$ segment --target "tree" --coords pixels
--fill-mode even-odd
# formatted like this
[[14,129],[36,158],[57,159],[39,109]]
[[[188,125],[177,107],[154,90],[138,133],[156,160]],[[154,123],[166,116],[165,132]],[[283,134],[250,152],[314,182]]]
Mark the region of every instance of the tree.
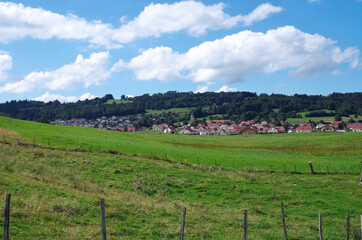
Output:
[[39,118],[35,121],[37,122],[46,124],[50,124],[50,121],[43,117]]
[[340,114],[336,114],[334,119],[336,120],[334,121],[341,121],[342,119],[342,118]]

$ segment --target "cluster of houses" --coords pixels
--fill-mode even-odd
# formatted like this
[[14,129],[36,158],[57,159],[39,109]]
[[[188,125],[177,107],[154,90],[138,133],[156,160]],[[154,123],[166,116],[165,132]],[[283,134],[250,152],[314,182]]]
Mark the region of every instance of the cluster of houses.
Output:
[[[345,132],[345,129],[340,129],[342,122],[340,121],[333,121],[319,124],[314,127],[311,123],[302,122],[293,123],[281,122],[282,126],[275,126],[274,124],[264,121],[260,123],[256,123],[252,121],[243,122],[239,124],[228,120],[209,120],[204,123],[199,124],[195,126],[187,125],[185,126],[181,123],[174,126],[170,126],[166,124],[153,125],[152,130],[161,131],[165,133],[175,134],[198,135],[235,135],[242,134],[240,135],[261,134],[292,133],[305,133],[318,131],[323,132],[330,132],[334,131],[341,132]],[[362,123],[355,123],[353,124],[347,125],[347,128],[358,133],[362,131]],[[284,126],[290,128],[287,131]]]
[[94,120],[87,120],[84,118],[73,118],[70,120],[56,120],[53,124],[57,125],[61,125],[76,126],[94,128],[111,130],[118,131],[129,131],[127,132],[142,131],[149,130],[149,128],[141,128],[135,129],[137,128],[133,125],[139,122],[139,120],[143,117],[140,115],[134,115],[132,119],[128,116],[116,117],[117,116],[108,117],[104,117],[98,118]]
[[[331,131],[343,132],[347,129],[356,132],[362,132],[362,123],[356,123],[348,124],[345,129],[342,121],[333,121],[322,123],[316,125],[311,123],[302,121],[294,123],[282,122],[276,126],[274,124],[264,121],[260,123],[257,123],[253,121],[247,121],[239,123],[229,120],[208,120],[195,126],[193,124],[185,125],[181,123],[170,126],[166,124],[153,125],[152,128],[142,127],[137,127],[142,117],[141,115],[134,115],[132,116],[124,116],[118,117],[114,116],[110,117],[101,117],[94,120],[87,120],[84,118],[74,118],[70,120],[57,120],[52,124],[61,125],[65,125],[86,127],[112,130],[117,131],[125,131],[130,132],[139,131],[154,130],[174,134],[199,135],[234,135],[239,134],[243,135],[256,134],[295,133],[301,133],[314,132],[318,131],[323,132],[333,132]],[[163,116],[155,114],[150,119],[154,121],[163,117]],[[196,121],[191,114],[190,122],[193,123]]]

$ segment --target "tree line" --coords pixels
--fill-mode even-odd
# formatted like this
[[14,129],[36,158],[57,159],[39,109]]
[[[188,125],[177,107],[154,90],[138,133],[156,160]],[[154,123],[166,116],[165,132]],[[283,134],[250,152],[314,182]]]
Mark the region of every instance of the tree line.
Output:
[[101,98],[97,98],[90,100],[80,101],[73,103],[61,103],[57,100],[46,103],[38,101],[26,100],[5,102],[0,104],[0,115],[15,118],[27,120],[35,120],[42,117],[50,120],[78,118],[94,119],[103,116],[107,117],[140,114],[144,115],[147,122],[146,110],[150,109],[154,110],[174,108],[191,108],[197,118],[218,114],[226,116],[232,120],[248,120],[258,118],[266,118],[284,120],[287,118],[294,118],[301,117],[297,112],[312,111],[307,117],[318,116],[318,117],[329,116],[348,116],[352,114],[358,115],[362,115],[362,93],[358,92],[352,93],[333,93],[327,96],[317,95],[295,94],[291,96],[280,94],[258,94],[250,92],[223,92],[219,93],[211,92],[201,93],[169,91],[165,93],[147,94],[135,97],[130,101],[126,101],[121,104],[107,104],[107,101],[114,99],[112,94],[108,94]]

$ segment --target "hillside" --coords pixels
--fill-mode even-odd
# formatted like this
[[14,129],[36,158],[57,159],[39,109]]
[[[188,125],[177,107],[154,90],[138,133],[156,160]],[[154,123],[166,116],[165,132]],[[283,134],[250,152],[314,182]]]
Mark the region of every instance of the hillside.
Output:
[[303,118],[303,115],[298,113],[326,110],[324,116],[320,114],[318,121],[324,117],[330,117],[335,118],[345,117],[344,121],[353,118],[356,122],[362,114],[362,93],[334,93],[327,96],[315,95],[297,95],[290,96],[279,94],[259,94],[247,92],[223,92],[219,93],[209,92],[203,93],[181,92],[172,91],[170,92],[150,95],[146,94],[129,99],[115,100],[111,94],[108,94],[103,97],[91,100],[79,101],[75,103],[62,103],[55,101],[46,103],[26,100],[22,101],[12,101],[0,104],[0,116],[5,116],[20,119],[33,121],[43,117],[53,121],[59,119],[68,120],[72,118],[78,118],[95,119],[103,116],[108,117],[114,116],[135,115],[141,115],[140,127],[146,127],[153,124],[159,124],[154,121],[152,114],[159,113],[176,113],[177,117],[173,114],[165,115],[160,121],[173,123],[182,121],[189,120],[189,113],[192,111],[195,117],[200,119],[214,117],[222,117],[236,121],[256,119],[273,120],[285,121],[287,119]]
[[[1,117],[0,122],[0,135],[5,136],[6,144],[1,138],[0,147],[1,162],[0,194],[12,193],[11,222],[10,232],[14,239],[89,239],[100,238],[99,198],[106,198],[107,231],[110,239],[178,239],[182,207],[187,206],[185,239],[238,239],[242,236],[243,208],[249,208],[249,239],[283,239],[283,233],[279,202],[284,201],[288,233],[290,239],[316,239],[318,235],[318,213],[322,213],[324,218],[324,237],[330,239],[343,239],[345,235],[345,214],[350,212],[353,234],[359,234],[359,216],[362,212],[360,201],[362,195],[359,164],[361,153],[361,134],[346,133],[342,134],[332,133],[324,134],[320,133],[293,135],[235,136],[202,136],[175,136],[152,132],[134,133],[122,133],[92,129],[48,125],[11,119]],[[311,175],[307,168],[309,159],[316,164],[314,169],[323,174]],[[325,166],[329,166],[330,174],[326,173]],[[297,175],[292,171],[297,164]],[[284,163],[288,171],[283,172]],[[199,157],[201,167],[196,163]],[[274,172],[270,173],[270,164]],[[345,174],[340,171],[343,166]],[[97,152],[100,145],[101,153]]]

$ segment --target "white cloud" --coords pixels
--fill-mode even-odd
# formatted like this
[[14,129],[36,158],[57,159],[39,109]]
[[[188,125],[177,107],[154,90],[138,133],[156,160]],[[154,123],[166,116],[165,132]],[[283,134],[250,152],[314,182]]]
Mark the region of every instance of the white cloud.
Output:
[[275,7],[268,3],[260,5],[250,14],[244,17],[240,15],[235,16],[231,16],[222,11],[226,6],[222,3],[210,5],[205,5],[201,2],[192,1],[183,1],[171,4],[151,4],[145,7],[143,11],[133,20],[126,22],[126,16],[120,19],[121,26],[117,28],[110,24],[106,24],[99,21],[90,21],[71,14],[67,15],[63,15],[55,13],[39,8],[26,7],[21,4],[17,4],[9,2],[0,2],[0,42],[7,43],[11,41],[28,37],[36,39],[49,39],[51,38],[85,40],[90,41],[91,45],[98,46],[103,46],[109,49],[114,48],[119,48],[123,44],[131,42],[137,39],[152,37],[159,37],[163,34],[168,33],[173,33],[181,31],[186,31],[189,35],[196,36],[203,34],[208,30],[228,29],[243,21],[247,26],[253,22],[263,20],[271,14],[281,11],[281,7]]
[[204,93],[208,91],[208,86],[197,86],[197,88],[195,92],[196,93]]
[[68,15],[66,16],[39,8],[26,7],[21,4],[17,4],[9,2],[0,2],[0,42],[7,43],[13,40],[21,39],[26,37],[30,37],[36,39],[48,39],[52,38],[65,39],[89,39],[92,44],[101,45],[110,47],[120,47],[110,42],[113,31],[112,26],[108,24],[103,24],[98,21],[89,22],[74,15]]
[[235,88],[231,88],[226,85],[223,86],[219,89],[216,91],[215,90],[216,93],[223,92],[235,92],[238,90]]
[[203,82],[207,83],[222,79],[229,83],[244,81],[245,76],[254,74],[267,73],[273,73],[280,70],[288,70],[295,77],[337,70],[340,64],[347,63],[353,68],[358,67],[359,57],[359,49],[351,47],[342,51],[337,45],[335,41],[316,34],[312,35],[301,31],[292,26],[285,26],[262,33],[258,32],[244,31],[209,42],[205,42],[191,49],[185,53],[178,53],[167,47],[158,47],[149,49],[133,59],[129,62],[120,61],[114,65],[113,70],[133,70],[137,78],[141,80],[147,80],[158,79],[164,81],[180,79],[191,79],[195,82]]
[[85,93],[79,97],[79,100],[83,101],[87,99],[90,100],[98,97],[98,96],[90,94],[91,93]]
[[9,55],[5,53],[0,52],[0,82],[3,82],[7,80],[8,78],[8,73],[7,75],[6,71],[11,70],[12,66],[12,57]]
[[246,16],[243,16],[242,18],[242,22],[243,20],[245,26],[251,25],[254,22],[263,20],[267,18],[272,14],[281,12],[283,10],[282,8],[278,6],[274,6],[269,3],[266,3],[259,5],[255,10]]
[[89,94],[91,93],[86,93],[84,94],[80,97],[70,96],[66,97],[61,95],[51,94],[48,92],[47,92],[41,96],[38,97],[31,100],[46,102],[54,101],[57,100],[64,103],[65,102],[75,102],[79,100],[83,101],[87,99],[93,99],[97,97],[97,96]]
[[107,79],[112,75],[108,68],[109,64],[109,52],[100,52],[91,54],[90,57],[85,59],[82,55],[78,55],[75,62],[61,67],[53,71],[37,72],[33,72],[27,75],[20,81],[12,83],[8,83],[1,87],[0,88],[0,93],[2,92],[21,93],[28,92],[36,88],[47,88],[51,90],[75,89],[78,84],[84,84],[84,87],[88,87],[92,85],[98,85],[103,81]]

